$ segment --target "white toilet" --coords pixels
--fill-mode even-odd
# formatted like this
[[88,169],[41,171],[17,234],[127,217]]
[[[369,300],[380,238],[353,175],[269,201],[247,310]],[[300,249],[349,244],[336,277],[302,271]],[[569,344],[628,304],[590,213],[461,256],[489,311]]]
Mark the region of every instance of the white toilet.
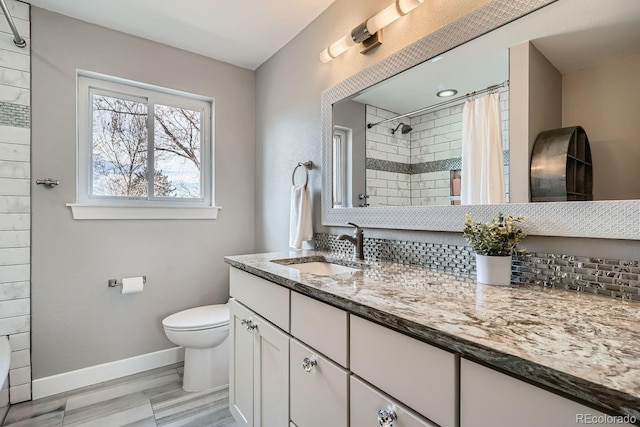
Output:
[[182,311],[166,317],[162,322],[167,337],[172,343],[185,347],[185,353],[183,387],[184,391],[200,391],[225,387],[228,383],[229,355],[228,345],[229,325],[229,309],[227,304],[218,304],[198,307]]

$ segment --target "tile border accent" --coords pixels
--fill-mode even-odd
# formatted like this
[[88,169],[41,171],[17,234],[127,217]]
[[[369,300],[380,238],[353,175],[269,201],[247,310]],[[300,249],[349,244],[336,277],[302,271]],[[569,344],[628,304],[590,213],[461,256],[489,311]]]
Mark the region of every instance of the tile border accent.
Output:
[[[462,163],[462,157],[457,157],[448,159],[417,163],[408,164],[404,163],[366,157],[366,169],[371,170],[382,171],[394,173],[401,173],[410,175],[435,172],[455,170],[461,169]],[[503,166],[509,166],[509,151],[503,151]]]
[[[640,260],[620,260],[562,254],[538,253],[525,253],[512,259],[512,284],[531,284],[540,286],[594,294],[621,300],[640,302]],[[474,275],[476,271],[475,256],[470,246],[404,241],[364,237],[365,258],[376,261],[389,261],[405,264],[418,265],[428,268],[448,272]],[[314,239],[316,249],[349,256],[353,251],[353,245],[330,234],[316,233]]]
[[30,128],[31,112],[30,106],[0,101],[0,125],[24,128]]

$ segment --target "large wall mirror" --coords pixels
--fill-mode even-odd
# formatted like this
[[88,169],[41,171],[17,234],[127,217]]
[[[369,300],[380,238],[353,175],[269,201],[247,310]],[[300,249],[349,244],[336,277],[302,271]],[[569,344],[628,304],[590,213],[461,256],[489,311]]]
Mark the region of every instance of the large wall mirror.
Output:
[[[612,0],[605,5],[601,0],[496,0],[322,93],[323,167],[322,215],[324,225],[341,225],[350,220],[364,227],[427,230],[460,231],[466,211],[484,221],[499,212],[527,216],[529,234],[634,239],[640,239],[640,110],[640,3],[636,0]],[[533,147],[540,132],[579,125],[587,132],[591,155],[587,166],[592,170],[591,202],[531,202],[529,173]],[[470,185],[461,178],[463,152],[470,153],[463,145],[463,115],[469,114],[464,105],[468,100],[493,94],[500,116],[496,121],[501,141],[492,172],[504,184],[496,203],[476,205],[469,201]],[[575,153],[554,153],[548,164],[574,161]],[[572,180],[577,172],[560,167],[559,180]],[[450,97],[437,97],[437,92],[453,88],[457,93]]]

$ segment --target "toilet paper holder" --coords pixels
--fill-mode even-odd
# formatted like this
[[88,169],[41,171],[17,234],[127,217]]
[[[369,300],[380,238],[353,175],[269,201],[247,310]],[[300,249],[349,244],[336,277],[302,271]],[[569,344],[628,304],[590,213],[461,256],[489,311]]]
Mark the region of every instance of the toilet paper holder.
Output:
[[[109,279],[108,282],[108,286],[111,287],[115,287],[122,286],[122,280],[120,279]],[[146,281],[146,276],[142,276],[143,280],[143,284],[146,284],[147,280]]]

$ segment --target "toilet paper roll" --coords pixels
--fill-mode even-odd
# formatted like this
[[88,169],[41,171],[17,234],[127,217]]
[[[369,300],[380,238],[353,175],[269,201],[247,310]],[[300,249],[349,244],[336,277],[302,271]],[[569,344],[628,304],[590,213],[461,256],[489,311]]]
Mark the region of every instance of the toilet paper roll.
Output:
[[122,289],[121,293],[124,294],[142,292],[144,287],[143,277],[140,276],[136,277],[122,278]]

